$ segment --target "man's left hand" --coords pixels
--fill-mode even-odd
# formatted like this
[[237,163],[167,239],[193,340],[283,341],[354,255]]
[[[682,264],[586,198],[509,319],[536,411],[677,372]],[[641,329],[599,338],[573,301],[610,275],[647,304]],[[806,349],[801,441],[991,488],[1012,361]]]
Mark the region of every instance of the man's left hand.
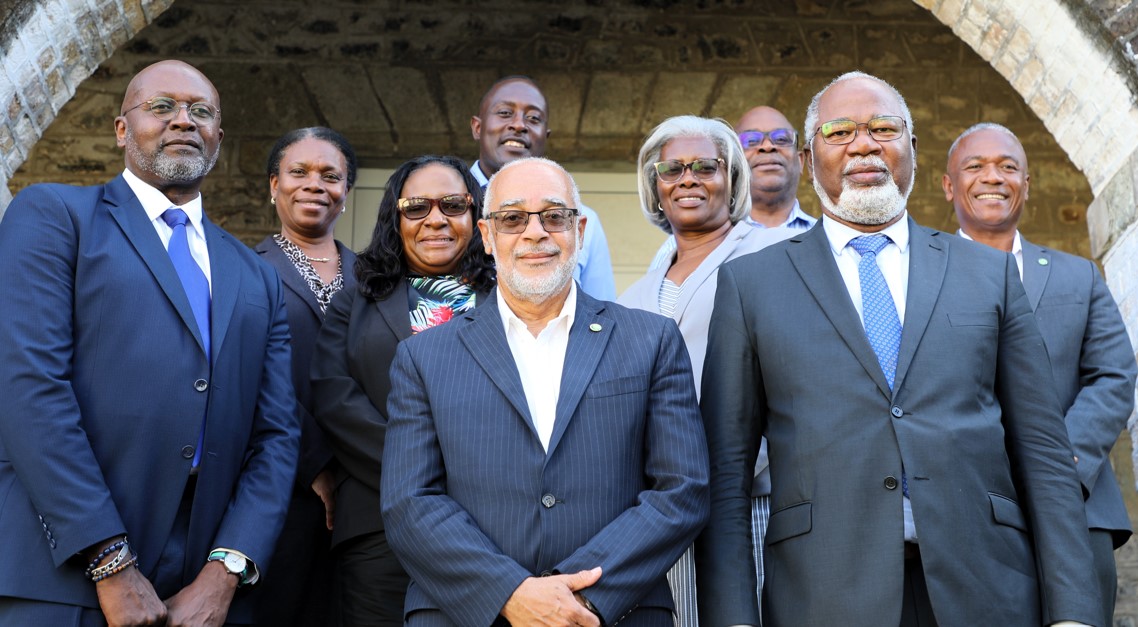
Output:
[[224,623],[238,583],[238,578],[227,571],[219,561],[207,562],[193,582],[165,602],[168,609],[167,622],[168,627],[220,627]]

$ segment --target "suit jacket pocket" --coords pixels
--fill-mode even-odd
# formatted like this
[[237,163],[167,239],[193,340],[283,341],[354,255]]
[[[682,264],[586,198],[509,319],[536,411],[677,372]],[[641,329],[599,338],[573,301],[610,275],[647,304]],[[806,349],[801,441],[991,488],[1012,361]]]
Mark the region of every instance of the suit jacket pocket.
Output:
[[981,312],[949,312],[948,316],[951,326],[958,327],[973,326],[998,327],[999,323],[998,314],[993,311],[985,311]]
[[812,528],[812,503],[804,502],[780,509],[770,514],[766,538],[766,544],[771,545],[784,540],[810,532]]
[[648,388],[649,377],[645,375],[634,375],[597,382],[590,383],[585,393],[586,398],[597,398],[624,394],[645,392]]
[[1026,519],[1019,505],[1014,500],[995,493],[988,494],[991,503],[993,516],[997,523],[1015,528],[1027,533],[1028,529]]

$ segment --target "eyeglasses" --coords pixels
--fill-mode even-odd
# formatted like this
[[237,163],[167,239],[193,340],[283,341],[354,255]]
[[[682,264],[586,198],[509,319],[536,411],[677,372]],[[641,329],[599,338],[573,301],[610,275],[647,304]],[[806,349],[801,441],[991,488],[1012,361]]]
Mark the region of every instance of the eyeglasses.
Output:
[[879,142],[895,141],[903,135],[906,123],[902,117],[896,116],[878,116],[865,123],[858,123],[848,119],[834,120],[822,124],[814,134],[821,135],[824,142],[831,145],[843,145],[852,143],[856,138],[859,127],[865,126],[870,137]]
[[682,178],[685,169],[689,169],[696,178],[703,180],[713,179],[719,169],[720,165],[725,163],[722,158],[702,158],[686,163],[676,160],[668,160],[654,163],[654,167],[660,180],[666,182],[675,182]]
[[492,212],[487,215],[493,220],[495,230],[501,233],[512,234],[520,233],[525,231],[530,221],[530,216],[537,215],[541,224],[545,231],[550,233],[567,231],[573,227],[578,209],[561,207],[533,212],[518,210],[508,210]]
[[750,130],[742,132],[738,134],[739,139],[744,149],[756,148],[762,145],[764,138],[769,140],[772,145],[776,147],[792,147],[796,145],[797,141],[796,133],[793,129],[779,128],[767,132]]
[[206,102],[186,103],[180,103],[171,98],[159,96],[152,98],[127,109],[122,112],[122,116],[135,109],[142,107],[161,121],[170,121],[176,117],[181,108],[185,108],[196,123],[209,124],[216,120],[220,109]]
[[454,194],[435,199],[423,197],[400,198],[397,204],[398,208],[408,220],[420,220],[426,218],[433,208],[437,206],[443,215],[453,217],[461,216],[468,212],[472,205],[472,198],[470,194]]

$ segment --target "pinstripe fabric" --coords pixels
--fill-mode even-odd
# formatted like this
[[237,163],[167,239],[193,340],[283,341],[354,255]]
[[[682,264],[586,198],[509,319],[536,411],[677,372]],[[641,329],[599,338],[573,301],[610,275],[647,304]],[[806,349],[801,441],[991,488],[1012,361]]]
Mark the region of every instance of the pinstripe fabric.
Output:
[[496,299],[450,323],[426,331],[400,344],[393,367],[381,495],[389,542],[412,577],[406,605],[408,623],[489,625],[523,579],[545,571],[574,572],[600,565],[605,573],[586,593],[609,623],[659,624],[673,605],[665,574],[707,520],[707,451],[686,349],[675,323],[662,317],[594,300],[578,289],[577,316],[570,335],[553,433],[546,455],[532,425],[520,379],[505,338]]
[[752,541],[754,562],[757,579],[756,597],[760,614],[762,609],[762,590],[764,582],[763,552],[770,511],[770,495],[763,495],[752,498]]

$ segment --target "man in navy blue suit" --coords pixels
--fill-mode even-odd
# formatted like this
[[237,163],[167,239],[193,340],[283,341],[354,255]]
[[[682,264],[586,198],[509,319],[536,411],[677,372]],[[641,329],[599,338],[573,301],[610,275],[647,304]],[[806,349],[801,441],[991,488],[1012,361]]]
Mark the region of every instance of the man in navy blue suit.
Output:
[[286,509],[295,470],[299,434],[290,377],[287,321],[278,276],[252,251],[204,217],[199,186],[217,158],[222,136],[219,97],[208,78],[180,61],[163,61],[143,69],[129,83],[115,127],[117,144],[125,150],[125,172],[103,186],[32,185],[15,198],[0,225],[0,377],[5,383],[5,401],[0,410],[0,529],[5,555],[0,562],[0,624],[71,626],[137,624],[206,625],[249,622],[250,614],[237,588],[256,582],[268,561]]
[[1012,254],[1044,342],[1084,494],[1094,566],[1091,579],[1097,583],[1103,600],[1098,624],[1112,625],[1117,584],[1113,550],[1123,545],[1131,535],[1131,523],[1108,456],[1133,409],[1136,371],[1135,357],[1124,322],[1100,272],[1092,261],[1035,244],[1021,237],[1017,228],[1029,195],[1028,157],[1016,136],[1008,128],[992,123],[979,123],[964,131],[951,146],[942,186],[960,224],[960,236]]
[[404,610],[408,625],[532,624],[540,618],[550,625],[673,625],[672,598],[664,575],[704,525],[708,509],[708,458],[689,361],[679,330],[670,319],[591,298],[571,280],[586,219],[579,215],[580,197],[570,176],[552,161],[532,157],[507,164],[491,179],[479,227],[498,268],[498,287],[491,301],[456,320],[410,338],[399,347],[392,369],[381,495],[389,543],[412,577]]

